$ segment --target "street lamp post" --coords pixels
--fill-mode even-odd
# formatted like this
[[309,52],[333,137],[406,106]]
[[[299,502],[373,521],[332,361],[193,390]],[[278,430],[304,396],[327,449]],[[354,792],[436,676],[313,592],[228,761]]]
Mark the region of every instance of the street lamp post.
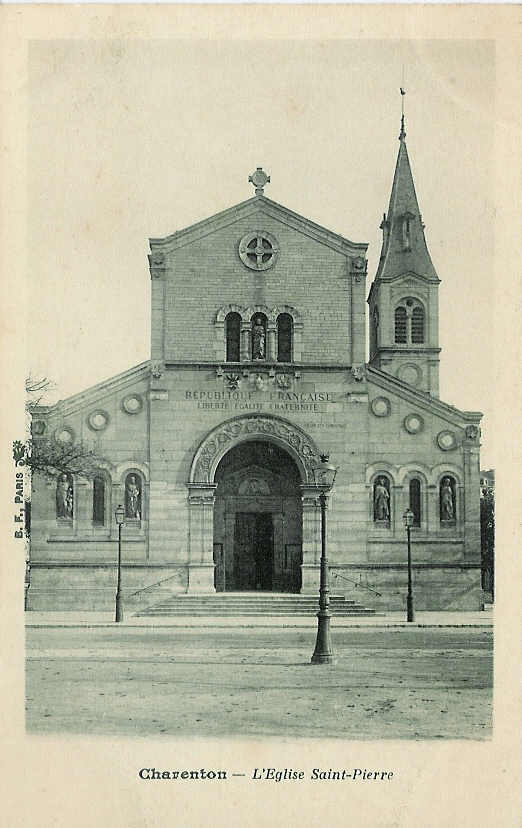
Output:
[[403,516],[403,520],[407,533],[408,563],[408,582],[407,605],[407,622],[414,622],[413,596],[412,591],[412,573],[411,550],[411,529],[414,519],[414,512],[408,507]]
[[314,652],[310,662],[316,664],[334,663],[335,659],[331,642],[330,623],[331,614],[329,610],[329,571],[326,550],[326,515],[327,493],[333,486],[337,471],[336,467],[329,464],[329,455],[323,454],[321,458],[321,463],[318,467],[313,469],[314,479],[316,485],[320,491],[319,499],[321,510],[321,547],[320,578],[318,624],[316,643]]
[[117,578],[117,587],[115,601],[115,622],[119,622],[123,621],[123,609],[121,591],[121,547],[122,527],[124,523],[125,511],[123,506],[119,505],[115,511],[115,517],[118,528],[118,555]]

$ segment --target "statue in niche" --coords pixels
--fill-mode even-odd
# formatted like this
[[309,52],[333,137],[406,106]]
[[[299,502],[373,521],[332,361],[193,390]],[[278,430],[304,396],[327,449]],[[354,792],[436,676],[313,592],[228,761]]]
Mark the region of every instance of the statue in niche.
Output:
[[446,477],[442,481],[440,492],[440,498],[441,520],[444,521],[451,521],[455,519],[454,493],[450,478]]
[[141,492],[138,480],[136,475],[132,474],[127,477],[125,496],[125,513],[127,518],[141,520]]
[[377,521],[389,521],[390,517],[390,505],[389,485],[388,480],[384,477],[379,477],[374,486],[374,519]]
[[63,518],[71,520],[73,515],[73,493],[72,480],[66,473],[62,473],[58,478],[56,492],[56,514],[57,518]]
[[252,334],[252,359],[265,359],[265,330],[262,318],[260,316],[255,318]]

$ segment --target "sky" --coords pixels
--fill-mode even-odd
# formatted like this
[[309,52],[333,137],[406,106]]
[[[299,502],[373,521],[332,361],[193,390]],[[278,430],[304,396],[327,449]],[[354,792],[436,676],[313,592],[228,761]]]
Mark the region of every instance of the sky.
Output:
[[401,105],[399,86],[405,86],[407,144],[430,253],[440,279],[440,398],[462,409],[484,411],[482,467],[495,466],[495,452],[488,426],[492,402],[486,390],[494,386],[497,371],[491,341],[491,315],[495,300],[493,272],[493,157],[495,90],[494,45],[488,40],[340,40],[272,41],[202,40],[86,40],[32,41],[29,46],[28,175],[30,333],[27,344],[28,368],[34,376],[48,375],[56,385],[48,401],[69,396],[150,358],[150,280],[147,260],[148,238],[165,236],[254,195],[247,176],[261,165],[272,177],[265,191],[270,198],[353,241],[369,243],[368,291],[376,269],[381,245],[380,221],[388,203],[397,152]]

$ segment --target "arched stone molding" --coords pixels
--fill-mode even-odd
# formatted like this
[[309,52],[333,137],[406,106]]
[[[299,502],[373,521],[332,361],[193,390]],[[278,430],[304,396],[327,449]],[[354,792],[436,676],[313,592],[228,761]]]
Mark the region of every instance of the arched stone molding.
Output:
[[463,485],[462,474],[462,470],[454,464],[448,463],[441,463],[432,468],[430,478],[430,482],[438,487],[443,476],[446,474],[450,475],[454,477],[458,485]]
[[366,468],[366,486],[373,486],[376,476],[377,478],[381,472],[389,475],[392,481],[393,485],[402,485],[402,482],[399,478],[399,469],[395,465],[385,461],[382,461],[377,463],[371,464]]
[[[427,344],[430,340],[428,296],[425,291],[409,284],[398,287],[392,291],[391,317],[393,332],[393,340],[395,343],[395,311],[399,306],[403,306],[406,310],[407,322],[407,343],[402,343],[411,346],[412,344],[420,346]],[[423,331],[424,335],[422,343],[412,343],[411,332],[411,320],[413,311],[415,306],[420,306],[423,311]],[[408,307],[408,300],[412,300],[415,303]]]
[[[453,534],[462,534],[465,522],[465,489],[463,473],[461,469],[455,465],[450,463],[440,463],[432,469],[432,485],[430,489],[432,496],[431,511],[432,521],[432,525],[445,533],[449,532]],[[453,477],[455,481],[456,519],[455,523],[447,527],[442,524],[440,520],[440,506],[439,501],[441,480],[446,476]]]
[[411,299],[418,303],[423,309],[426,315],[427,311],[427,301],[425,293],[408,286],[406,289],[402,288],[394,292],[393,299],[393,311],[399,305],[404,303],[409,299]]
[[[398,467],[388,462],[384,461],[383,462],[375,463],[367,467],[366,476],[366,487],[368,495],[367,499],[368,503],[368,524],[372,529],[373,532],[379,535],[389,535],[390,532],[395,532],[397,528],[398,515],[402,501],[402,485],[398,481]],[[374,522],[374,485],[379,477],[387,477],[389,482],[389,497],[390,520],[388,526]]]
[[219,309],[216,315],[215,322],[224,325],[226,317],[229,313],[236,313],[240,315],[243,321],[247,321],[246,320],[243,315],[245,310],[240,306],[235,304],[228,304]]
[[429,467],[419,464],[411,464],[411,465],[399,467],[398,480],[402,488],[401,493],[402,496],[398,499],[398,506],[396,518],[396,527],[399,532],[403,525],[403,514],[410,505],[410,481],[417,478],[420,482],[420,526],[415,526],[416,532],[428,532],[432,526],[432,521],[430,520],[429,497],[429,488],[430,472]]
[[147,484],[149,481],[149,473],[148,464],[134,461],[135,460],[128,460],[120,463],[116,466],[113,478],[114,483],[124,484],[126,475],[135,471],[142,475]]
[[289,314],[293,321],[293,362],[301,362],[303,321],[300,312],[294,307],[283,304],[271,308],[265,305],[252,305],[245,307],[236,304],[230,303],[223,306],[217,311],[214,322],[215,333],[214,344],[216,359],[225,362],[226,354],[225,320],[229,313],[237,313],[241,318],[240,341],[240,358],[242,362],[250,362],[251,346],[251,330],[252,318],[258,313],[267,317],[267,361],[276,361],[277,321],[278,316],[283,313]]
[[[113,465],[101,460],[93,477],[88,480],[86,485],[79,494],[82,500],[78,504],[78,530],[80,534],[87,533],[91,534],[95,531],[97,534],[101,532],[110,533],[111,524],[114,519],[112,506],[113,500]],[[103,477],[105,487],[104,494],[104,519],[102,523],[95,523],[93,517],[94,477]]]
[[298,310],[291,306],[285,305],[278,305],[271,310],[268,327],[269,333],[272,332],[273,341],[272,352],[272,357],[275,361],[277,357],[277,320],[279,316],[284,313],[288,314],[292,319],[292,362],[300,362],[302,353],[302,342],[303,324],[301,315]]
[[288,453],[296,463],[303,484],[313,484],[312,468],[320,461],[320,452],[312,439],[304,431],[294,424],[281,418],[266,414],[250,414],[237,417],[222,423],[207,434],[195,453],[190,472],[189,483],[213,484],[216,469],[223,456],[234,446],[250,440],[264,440],[276,444]]
[[[141,495],[141,515],[140,520],[135,522],[127,521],[127,532],[131,528],[140,534],[146,534],[146,528],[148,524],[149,508],[149,473],[148,464],[131,460],[128,460],[118,464],[113,478],[112,493],[112,504],[113,512],[118,504],[125,505],[125,487],[127,476],[134,473],[139,475],[143,484]],[[115,522],[111,519],[112,532],[116,532]]]
[[397,474],[397,483],[400,485],[404,485],[406,480],[407,481],[415,476],[420,477],[426,486],[431,480],[431,475],[429,467],[422,464],[410,464],[399,467]]
[[[302,538],[303,556],[306,562],[313,560],[317,549],[317,516],[319,507],[315,496],[317,491],[314,485],[312,468],[319,462],[320,454],[313,440],[301,429],[289,421],[270,415],[251,414],[239,416],[218,425],[207,434],[195,452],[187,485],[189,492],[188,498],[189,516],[189,558],[188,591],[214,592],[213,517],[216,485],[215,476],[218,465],[227,452],[239,444],[253,440],[261,440],[273,443],[283,449],[295,462],[299,472],[303,494],[303,527]],[[312,569],[317,570],[317,565],[312,562]]]
[[258,314],[263,314],[267,317],[267,321],[270,317],[270,308],[265,305],[254,305],[246,308],[243,312],[243,321],[249,323],[252,321],[252,317]]
[[302,325],[302,320],[301,315],[298,310],[291,306],[285,305],[278,305],[271,310],[268,317],[270,322],[276,323],[277,319],[280,314],[285,313],[291,316],[295,325]]

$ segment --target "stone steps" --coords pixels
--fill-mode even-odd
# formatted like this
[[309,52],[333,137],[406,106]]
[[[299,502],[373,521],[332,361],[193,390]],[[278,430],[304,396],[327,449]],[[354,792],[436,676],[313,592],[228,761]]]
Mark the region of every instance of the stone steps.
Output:
[[[228,617],[233,616],[304,616],[314,615],[318,610],[318,596],[265,593],[221,593],[209,595],[175,595],[143,609],[134,614],[139,617],[198,616]],[[332,615],[343,616],[367,616],[374,615],[376,611],[353,600],[346,599],[342,596],[330,596],[330,608]]]

